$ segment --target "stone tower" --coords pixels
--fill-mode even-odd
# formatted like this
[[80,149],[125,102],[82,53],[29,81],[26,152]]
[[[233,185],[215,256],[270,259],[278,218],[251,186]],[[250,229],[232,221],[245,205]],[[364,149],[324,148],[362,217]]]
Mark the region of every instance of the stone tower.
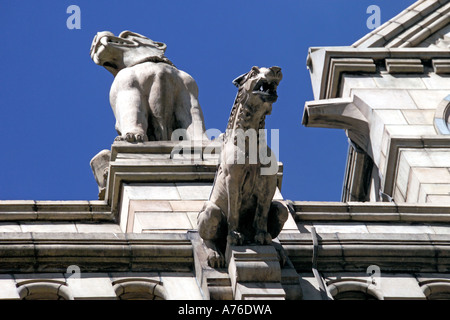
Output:
[[[319,269],[323,270],[329,298],[375,298],[379,299],[414,298],[420,299],[449,298],[447,253],[449,236],[448,232],[450,192],[450,137],[449,133],[450,97],[450,3],[446,1],[426,1],[417,2],[349,47],[310,48],[307,63],[310,71],[315,100],[305,103],[303,122],[304,126],[345,129],[349,142],[349,148],[341,203],[296,204],[297,218],[308,228],[314,225],[322,240],[318,256]],[[363,271],[365,267],[372,279],[368,282],[360,275],[341,273],[345,271]],[[375,278],[371,273],[377,270]]]

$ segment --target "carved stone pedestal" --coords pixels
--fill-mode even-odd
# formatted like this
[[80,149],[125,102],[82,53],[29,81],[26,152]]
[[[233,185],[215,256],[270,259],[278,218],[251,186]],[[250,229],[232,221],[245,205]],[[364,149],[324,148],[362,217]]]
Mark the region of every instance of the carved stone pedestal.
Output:
[[195,267],[195,272],[198,283],[206,300],[233,300],[233,296],[229,277],[226,268],[212,268],[208,266],[207,257],[207,252],[205,251],[205,247],[197,231],[192,230],[188,233],[193,245],[193,251]]
[[232,287],[234,300],[265,299],[278,299],[285,300],[286,294],[281,284],[282,273],[277,251],[272,245],[250,245],[248,246],[231,246],[227,247],[226,258],[228,267],[228,271]]

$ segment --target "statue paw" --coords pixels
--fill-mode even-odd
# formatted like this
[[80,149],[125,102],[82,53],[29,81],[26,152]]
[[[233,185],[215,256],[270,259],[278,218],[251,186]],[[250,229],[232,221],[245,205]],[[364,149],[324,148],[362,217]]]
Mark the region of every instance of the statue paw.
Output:
[[144,134],[140,133],[126,133],[125,138],[126,141],[129,142],[144,142]]
[[129,132],[121,136],[116,137],[115,140],[116,141],[126,141],[131,143],[136,142],[143,142],[147,140],[147,139],[146,135],[142,133],[137,133]]
[[240,233],[236,231],[231,231],[227,237],[227,241],[229,245],[242,245],[244,241],[243,235]]
[[213,268],[220,268],[225,266],[225,259],[223,255],[219,252],[214,250],[211,250],[209,254],[207,259],[208,263],[209,266]]
[[262,231],[258,232],[257,233],[254,239],[257,244],[261,244],[262,245],[267,244],[271,244],[272,240],[270,233]]

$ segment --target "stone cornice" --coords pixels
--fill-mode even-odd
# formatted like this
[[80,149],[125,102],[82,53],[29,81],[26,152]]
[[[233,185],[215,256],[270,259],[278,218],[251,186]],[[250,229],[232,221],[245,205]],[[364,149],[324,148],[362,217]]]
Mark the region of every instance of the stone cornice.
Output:
[[119,154],[123,154],[144,155],[173,155],[174,151],[189,150],[193,154],[197,154],[200,156],[204,153],[206,148],[214,149],[220,151],[222,143],[214,141],[203,143],[200,141],[155,141],[140,143],[139,144],[120,141],[115,141],[111,148],[111,161],[114,161],[118,158]]
[[[332,271],[364,272],[371,265],[376,265],[384,272],[448,272],[450,268],[450,235],[422,234],[408,234],[380,233],[376,234],[328,233],[318,233],[319,245],[319,250],[317,258],[317,269],[323,272]],[[284,249],[298,272],[310,272],[313,250],[313,241],[310,233],[283,233],[278,237]]]
[[72,265],[78,266],[82,272],[135,271],[148,271],[164,269],[170,271],[192,271],[193,260],[192,245],[186,234],[127,234],[105,233],[37,233],[33,232],[21,233],[9,232],[0,234],[0,272],[9,272],[13,270],[17,272],[66,272],[67,268]]
[[[397,66],[394,70],[396,74],[401,73],[407,74],[412,73],[416,74],[420,71],[427,72],[431,70],[442,74],[448,71],[447,67],[450,62],[450,54],[448,50],[440,49],[418,48],[363,48],[341,47],[323,47],[321,48],[313,47],[309,49],[307,64],[310,73],[315,100],[335,98],[339,97],[339,92],[342,73],[365,74],[376,74],[383,71],[388,72],[387,66]],[[407,61],[406,68],[403,62]],[[429,65],[429,68],[423,68]]]
[[374,47],[412,47],[418,45],[434,33],[445,27],[448,23],[450,8],[450,4],[445,0],[419,0],[406,9],[353,44],[352,46],[361,48]]
[[59,221],[84,222],[114,222],[114,217],[111,213],[111,207],[104,201],[45,201],[23,200],[0,200],[0,222],[13,221],[50,221],[54,222]]
[[349,222],[353,221],[368,222],[422,222],[427,223],[438,222],[450,222],[450,208],[448,205],[399,203],[391,202],[319,202],[293,201],[294,217],[297,221],[330,221]]

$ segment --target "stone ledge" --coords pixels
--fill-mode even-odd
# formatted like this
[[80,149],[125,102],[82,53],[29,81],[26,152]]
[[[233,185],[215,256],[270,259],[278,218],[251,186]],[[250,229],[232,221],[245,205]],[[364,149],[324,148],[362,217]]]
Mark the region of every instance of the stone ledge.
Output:
[[83,272],[114,271],[120,272],[137,271],[150,271],[163,269],[169,271],[189,271],[193,269],[193,260],[192,245],[185,234],[132,234],[100,233],[37,233],[33,232],[21,233],[0,233],[0,273],[43,272],[65,272],[70,265],[77,265]]
[[388,202],[318,202],[294,201],[293,204],[295,212],[294,217],[296,221],[363,221],[368,222],[372,221],[377,222],[383,221],[388,222],[450,222],[450,207],[443,204],[416,204]]
[[121,141],[117,141],[113,143],[111,150],[111,161],[115,161],[119,156],[121,154],[131,154],[132,158],[136,159],[140,158],[140,155],[172,155],[174,150],[184,150],[192,152],[192,154],[199,154],[202,159],[206,149],[208,152],[210,149],[220,152],[221,148],[221,143],[217,141],[209,141],[205,142],[199,141],[152,141],[140,143],[130,143]]
[[23,200],[0,200],[0,222],[7,221],[71,221],[75,222],[80,221],[87,221],[98,222],[102,221],[109,222],[114,222],[114,217],[111,213],[111,208],[106,202],[102,201],[45,201]]
[[[382,233],[375,234],[347,233],[318,233],[319,247],[317,264],[320,271],[345,271],[358,272],[365,271],[369,265],[376,265],[386,272],[450,272],[450,235],[416,234],[404,234]],[[279,234],[279,240],[293,264],[297,272],[311,271],[312,264],[313,244],[311,234],[290,233]]]
[[[112,151],[111,161],[109,167],[109,175],[105,195],[106,202],[111,206],[111,210],[116,220],[121,219],[118,216],[120,208],[120,196],[124,183],[153,183],[196,182],[213,183],[217,169],[218,159],[205,159],[205,149],[209,147],[213,150],[220,151],[220,144],[215,141],[203,143],[198,141],[188,141],[184,142],[168,141],[151,141],[136,144],[121,142],[115,142],[112,146]],[[189,152],[193,151],[194,153],[182,157],[182,159],[174,158],[173,151],[177,146],[179,150],[186,148]],[[280,190],[283,174],[283,164],[278,161],[277,185]],[[146,155],[171,155],[166,159],[154,159],[150,157],[146,159]],[[126,161],[120,158],[123,153],[127,155]]]

